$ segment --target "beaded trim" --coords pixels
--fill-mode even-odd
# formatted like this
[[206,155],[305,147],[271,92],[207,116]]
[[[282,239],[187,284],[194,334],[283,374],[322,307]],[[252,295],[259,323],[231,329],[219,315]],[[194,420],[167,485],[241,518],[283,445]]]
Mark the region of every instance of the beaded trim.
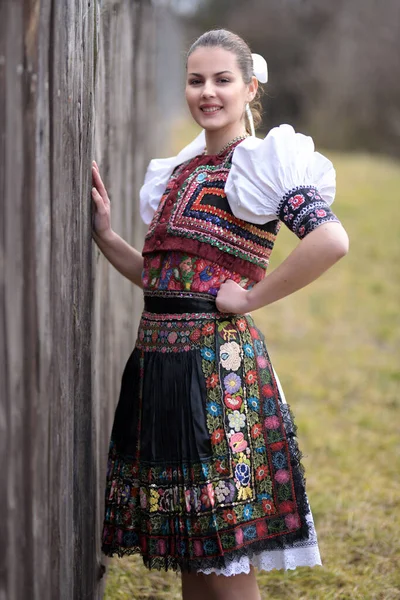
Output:
[[[217,156],[222,154],[234,144],[239,141],[246,139],[250,135],[248,134],[245,134],[238,136],[230,141],[217,153],[216,154]],[[204,152],[204,155],[208,155],[207,148],[206,148]]]
[[207,293],[195,292],[178,291],[168,290],[144,290],[144,297],[176,298],[201,299],[209,300],[213,300],[214,298],[213,296]]
[[170,313],[162,314],[152,313],[148,311],[143,311],[142,316],[142,320],[150,320],[156,322],[169,322],[172,320],[177,322],[180,321],[197,321],[214,319],[222,316],[220,312],[209,312],[203,313],[199,312],[191,313],[182,313],[178,314]]
[[167,227],[167,231],[170,235],[193,239],[213,246],[222,251],[255,264],[263,269],[267,268],[271,252],[280,226],[278,220],[271,221],[261,226],[248,223],[234,216],[227,200],[224,190],[231,166],[225,164],[216,166],[206,165],[197,167],[185,181],[177,194],[177,201],[173,207]]
[[325,222],[339,222],[339,220],[334,214],[327,203],[319,194],[315,187],[303,185],[289,190],[282,200],[278,208],[279,217],[286,226],[301,239]]
[[[144,254],[166,250],[182,250],[218,263],[223,252],[229,255],[223,266],[232,266],[232,260],[235,256],[238,260],[236,271],[258,281],[268,266],[270,256],[280,225],[278,218],[260,226],[236,218],[233,214],[224,191],[226,182],[230,171],[235,144],[232,140],[230,149],[219,162],[210,156],[210,162],[196,165],[195,160],[183,163],[177,167],[171,177],[145,237]],[[185,171],[191,172],[185,177]]]

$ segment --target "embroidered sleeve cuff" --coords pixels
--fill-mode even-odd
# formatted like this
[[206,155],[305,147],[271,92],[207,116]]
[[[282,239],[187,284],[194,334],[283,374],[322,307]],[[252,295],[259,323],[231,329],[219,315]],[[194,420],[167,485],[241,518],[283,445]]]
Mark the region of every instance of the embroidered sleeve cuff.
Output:
[[278,215],[280,219],[298,238],[302,239],[309,233],[324,223],[331,221],[340,222],[327,203],[322,199],[317,190],[313,187],[299,187],[289,191],[282,200],[279,206]]

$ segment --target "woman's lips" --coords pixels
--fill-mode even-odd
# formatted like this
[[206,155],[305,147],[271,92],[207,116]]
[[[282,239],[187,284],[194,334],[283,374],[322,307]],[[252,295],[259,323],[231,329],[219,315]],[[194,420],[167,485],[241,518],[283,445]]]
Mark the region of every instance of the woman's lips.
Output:
[[204,106],[204,105],[200,107],[200,109],[201,111],[206,114],[214,114],[220,111],[223,108],[220,106]]

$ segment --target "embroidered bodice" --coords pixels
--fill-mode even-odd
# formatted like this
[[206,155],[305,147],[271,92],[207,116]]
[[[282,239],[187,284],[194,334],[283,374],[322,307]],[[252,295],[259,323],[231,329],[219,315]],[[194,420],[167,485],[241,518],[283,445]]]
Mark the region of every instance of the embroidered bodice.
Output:
[[172,174],[153,217],[145,241],[143,255],[160,251],[182,251],[202,258],[212,263],[217,263],[229,270],[258,281],[263,277],[268,264],[269,256],[280,226],[278,219],[262,225],[255,225],[235,217],[229,204],[224,190],[232,163],[235,144],[219,155],[199,155],[177,167]]
[[161,252],[145,255],[142,279],[143,288],[147,293],[169,291],[177,291],[199,293],[204,293],[216,296],[222,283],[229,279],[233,280],[245,289],[250,289],[256,281],[224,268],[218,264],[193,255],[189,255],[178,251],[170,252]]
[[141,193],[141,212],[143,220],[150,223],[143,250],[144,262],[143,287],[171,289],[191,289],[203,287],[207,293],[212,288],[214,294],[224,279],[231,278],[247,288],[264,277],[281,221],[285,224],[301,239],[325,221],[339,221],[328,206],[333,202],[335,187],[335,172],[330,161],[315,151],[312,139],[297,133],[286,125],[272,130],[264,140],[251,137],[233,144],[218,155],[207,155],[200,152],[204,145],[203,133],[176,157],[151,161]]

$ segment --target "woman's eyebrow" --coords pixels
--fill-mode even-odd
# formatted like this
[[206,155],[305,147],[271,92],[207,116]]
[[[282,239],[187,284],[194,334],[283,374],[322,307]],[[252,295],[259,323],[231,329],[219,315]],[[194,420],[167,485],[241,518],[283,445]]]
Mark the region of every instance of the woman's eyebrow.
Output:
[[[225,71],[221,71],[214,74],[214,76],[218,76],[223,74],[225,73],[229,73],[233,74],[234,73],[228,70],[223,70]],[[203,75],[196,73],[190,73],[187,75],[191,76],[202,77]]]

